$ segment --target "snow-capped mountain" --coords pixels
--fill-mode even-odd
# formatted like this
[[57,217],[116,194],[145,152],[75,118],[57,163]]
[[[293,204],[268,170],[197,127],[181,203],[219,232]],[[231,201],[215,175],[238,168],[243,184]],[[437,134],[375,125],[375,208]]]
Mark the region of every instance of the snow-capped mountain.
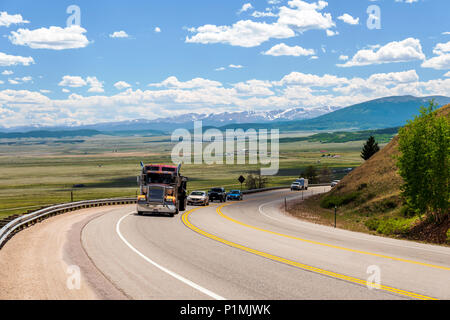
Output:
[[291,108],[283,110],[229,112],[206,114],[191,113],[169,117],[164,117],[152,120],[144,119],[129,120],[125,121],[101,123],[89,125],[71,126],[46,127],[35,125],[25,126],[10,128],[0,128],[1,132],[19,132],[39,130],[62,130],[85,129],[92,129],[102,131],[130,131],[157,130],[168,131],[173,130],[174,125],[189,129],[193,127],[194,121],[202,121],[203,126],[221,126],[229,124],[252,123],[265,123],[275,121],[287,121],[309,119],[317,117],[334,111],[340,109],[339,107],[321,107],[317,108]]

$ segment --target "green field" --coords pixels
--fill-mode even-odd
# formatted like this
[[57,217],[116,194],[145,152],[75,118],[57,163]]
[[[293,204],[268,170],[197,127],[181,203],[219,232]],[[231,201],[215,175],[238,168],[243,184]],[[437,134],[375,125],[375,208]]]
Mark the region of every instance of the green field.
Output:
[[[140,170],[140,161],[147,163],[171,163],[170,153],[174,144],[168,142],[169,137],[122,137],[101,135],[92,137],[72,137],[68,139],[37,138],[33,139],[0,140],[0,218],[33,210],[46,205],[69,202],[73,191],[74,201],[81,200],[128,196],[133,198],[137,192],[136,178]],[[280,168],[278,176],[269,177],[268,186],[289,185],[293,179],[298,178],[303,169],[308,165],[327,166],[332,169],[340,169],[359,166],[362,161],[359,156],[363,141],[355,141],[343,143],[325,143],[305,141],[297,141],[288,139],[306,135],[303,133],[283,134],[280,146]],[[259,165],[204,165],[184,165],[181,172],[189,178],[188,190],[207,189],[214,186],[224,186],[227,190],[240,187],[237,178],[241,175],[258,172]],[[337,158],[322,157],[323,153],[328,154],[337,154]],[[340,178],[340,173],[333,178]]]

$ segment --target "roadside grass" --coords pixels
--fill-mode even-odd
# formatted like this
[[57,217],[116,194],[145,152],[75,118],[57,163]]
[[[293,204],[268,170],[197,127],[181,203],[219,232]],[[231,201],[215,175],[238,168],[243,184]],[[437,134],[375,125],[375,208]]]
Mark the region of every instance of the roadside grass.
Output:
[[290,214],[297,217],[311,222],[330,226],[334,226],[334,203],[340,203],[337,207],[337,227],[348,230],[388,236],[401,237],[418,221],[419,217],[408,217],[403,214],[403,209],[402,204],[398,201],[396,196],[390,195],[373,198],[368,200],[366,195],[361,192],[340,197],[327,195],[316,195],[301,202],[295,201],[291,202],[288,206],[288,210]]

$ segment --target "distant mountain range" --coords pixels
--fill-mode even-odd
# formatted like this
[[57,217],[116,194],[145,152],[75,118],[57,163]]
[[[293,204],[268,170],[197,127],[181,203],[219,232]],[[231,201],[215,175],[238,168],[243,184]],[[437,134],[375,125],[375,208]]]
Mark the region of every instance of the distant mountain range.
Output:
[[96,130],[110,133],[121,131],[125,132],[134,131],[164,131],[168,132],[172,130],[174,125],[180,127],[189,129],[193,128],[194,121],[202,121],[203,125],[216,127],[229,124],[252,123],[266,123],[276,121],[289,121],[309,119],[332,112],[341,108],[338,107],[299,108],[290,108],[285,110],[257,111],[227,112],[215,114],[202,114],[192,113],[176,116],[156,119],[152,120],[140,119],[117,122],[100,123],[91,125],[47,127],[39,126],[24,126],[8,128],[0,128],[1,132],[23,132],[39,130],[59,131],[70,130]]
[[[34,126],[7,128],[0,128],[0,132],[4,133],[0,138],[7,138],[6,133],[35,132],[41,132],[22,135],[9,135],[9,137],[37,137],[74,136],[75,132],[71,134],[61,135],[63,131],[75,131],[79,134],[84,132],[90,136],[95,134],[94,130],[100,134],[121,135],[160,135],[171,132],[175,128],[193,129],[193,121],[202,121],[204,127],[218,127],[223,129],[232,128],[278,128],[282,131],[353,130],[377,129],[403,126],[407,121],[417,115],[421,106],[427,105],[432,98],[441,106],[450,104],[450,98],[442,96],[419,97],[409,96],[399,96],[378,99],[369,101],[344,108],[335,107],[303,108],[292,108],[284,110],[239,112],[214,114],[198,114],[192,113],[179,116],[149,120],[143,119],[69,127],[44,127]],[[57,135],[48,132],[58,132]]]
[[412,120],[419,112],[421,106],[427,106],[432,98],[440,106],[450,104],[450,98],[442,96],[417,97],[411,96],[399,96],[395,97],[390,97],[373,100],[340,109],[330,113],[311,119],[296,121],[274,122],[263,124],[259,123],[239,124],[240,125],[231,124],[221,127],[221,129],[245,128],[253,128],[257,129],[262,128],[277,128],[281,131],[306,131],[329,130],[363,130],[388,128],[404,126],[408,120]]

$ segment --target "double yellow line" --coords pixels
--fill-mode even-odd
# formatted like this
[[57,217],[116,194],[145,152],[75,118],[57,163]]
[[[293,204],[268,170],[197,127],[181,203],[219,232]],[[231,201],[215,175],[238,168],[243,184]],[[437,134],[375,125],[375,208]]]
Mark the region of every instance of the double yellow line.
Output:
[[[378,285],[370,283],[364,280],[330,271],[307,265],[280,257],[244,246],[224,239],[209,233],[197,227],[190,222],[189,219],[190,214],[195,211],[189,211],[183,214],[182,219],[183,223],[190,229],[199,234],[216,241],[235,248],[275,261],[296,267],[305,270],[339,279],[361,285],[370,286],[374,288],[416,299],[425,300],[437,300],[434,298],[383,285]],[[217,208],[217,212],[222,216],[221,209],[228,205],[223,205]],[[237,221],[237,220],[227,217],[232,220]]]
[[232,222],[248,228],[287,238],[300,241],[307,243],[328,247],[345,251],[367,255],[373,256],[381,258],[393,260],[402,262],[407,263],[419,265],[427,267],[450,271],[450,268],[442,266],[425,263],[412,260],[404,259],[385,255],[369,252],[353,249],[348,248],[315,241],[301,238],[280,233],[249,225],[225,215],[220,209],[231,204],[227,204],[221,206],[216,209],[217,213],[222,217]]

